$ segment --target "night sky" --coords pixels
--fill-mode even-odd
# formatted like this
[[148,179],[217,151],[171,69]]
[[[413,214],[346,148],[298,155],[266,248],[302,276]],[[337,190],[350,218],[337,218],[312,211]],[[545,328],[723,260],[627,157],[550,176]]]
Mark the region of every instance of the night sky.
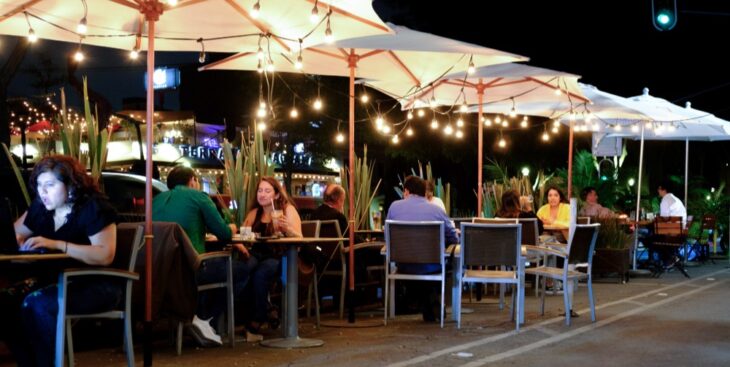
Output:
[[[446,1],[427,6],[421,1],[375,0],[374,7],[384,20],[419,30],[531,57],[528,64],[582,75],[581,82],[594,85],[605,91],[624,96],[639,95],[646,86],[651,94],[681,105],[690,100],[694,108],[710,112],[722,118],[730,119],[730,69],[725,55],[730,34],[730,2],[707,0],[677,0],[679,11],[677,26],[672,31],[659,32],[652,25],[650,0],[574,1]],[[105,94],[116,108],[120,108],[123,97],[143,97],[143,61],[129,62],[125,51],[94,48],[79,71],[89,76],[91,85]],[[522,164],[543,165],[547,167],[565,166],[568,145],[557,138],[549,147],[539,146],[538,132],[533,129],[529,134],[515,135],[511,139],[526,143],[514,145],[508,152],[495,151],[493,156],[512,165],[514,174]],[[691,175],[704,175],[711,186],[729,178],[727,165],[730,160],[730,142],[717,143],[692,143]],[[43,41],[27,55],[22,71],[11,85],[9,96],[25,96],[38,93],[30,85],[29,68],[46,54],[62,69],[66,60],[61,56],[70,52],[74,45]],[[684,143],[647,143],[647,162],[655,177],[670,174],[679,174],[683,171]],[[157,53],[158,65],[196,67],[197,53]],[[448,160],[436,155],[421,157],[421,161],[435,161],[438,169],[450,171]],[[176,91],[165,95],[165,109],[181,108]],[[7,57],[9,37],[0,37],[0,60]],[[632,142],[629,146],[629,163],[638,160],[637,144]],[[468,172],[460,185],[467,187],[474,181],[475,173]],[[469,167],[477,165],[475,158],[461,160],[457,164]],[[395,163],[413,167],[414,159],[403,158]],[[588,139],[579,139],[578,148],[589,149]],[[487,149],[491,149],[490,142],[494,135],[487,134]],[[465,149],[464,155],[472,154],[469,146],[453,149]],[[226,106],[209,106],[216,111]],[[387,170],[382,173],[389,176],[393,173]],[[203,116],[207,111],[195,111]]]

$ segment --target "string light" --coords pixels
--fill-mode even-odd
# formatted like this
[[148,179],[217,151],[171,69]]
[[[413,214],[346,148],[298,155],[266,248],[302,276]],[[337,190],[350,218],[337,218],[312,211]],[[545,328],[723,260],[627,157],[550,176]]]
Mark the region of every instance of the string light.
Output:
[[332,10],[330,10],[327,16],[327,19],[325,33],[325,37],[324,39],[327,44],[333,44],[335,39],[331,28],[330,18],[331,19]]
[[84,60],[84,55],[81,50],[83,37],[81,38],[79,42],[77,50],[74,55],[74,60],[78,62],[80,62]]
[[81,35],[86,34],[88,29],[87,26],[87,16],[88,10],[86,2],[86,0],[81,0],[82,3],[84,8],[84,15],[77,25],[77,33]]
[[338,132],[337,137],[336,135],[336,140],[339,144],[340,143],[344,142],[345,138],[343,134]]
[[459,127],[459,128],[464,126],[464,122],[462,118],[459,118],[456,123],[456,126]]
[[259,17],[260,13],[260,1],[257,0],[257,1],[253,6],[251,13],[250,13],[253,18],[255,19]]
[[289,114],[291,118],[297,118],[299,114],[296,108],[296,96],[294,96],[293,99],[292,109],[291,109]]
[[459,110],[461,113],[465,113],[468,112],[468,106],[465,100],[461,105]]
[[639,132],[639,126],[635,124],[631,126],[631,131],[634,132]]
[[272,73],[275,71],[275,66],[273,61],[270,57],[267,62],[266,68],[267,72]]
[[369,96],[365,93],[362,94],[360,99],[362,103],[367,103],[369,100]]
[[205,63],[206,59],[205,47],[202,38],[200,38],[196,41],[199,42],[201,45],[201,53],[200,51],[199,56],[198,60],[200,64]]
[[409,136],[413,136],[414,133],[412,128],[409,127],[406,131],[406,135]]
[[317,98],[313,104],[313,108],[318,111],[322,109],[323,104],[322,100],[318,97]]
[[425,115],[425,111],[423,109],[419,109],[417,112],[418,117],[423,117]]
[[413,113],[410,111],[408,111],[407,115],[407,119],[410,120],[412,120],[414,117]]
[[558,134],[559,132],[559,126],[553,126],[552,130],[551,130],[553,134]]
[[435,130],[439,128],[439,124],[437,120],[434,118],[431,122],[430,126],[432,130]]
[[260,131],[265,131],[267,127],[265,122],[262,121],[258,123],[257,127],[259,130]]
[[394,135],[391,140],[393,144],[397,144],[399,143],[399,139],[398,135]]
[[528,120],[526,115],[521,122],[520,125],[523,128],[527,128],[528,126]]
[[512,102],[512,107],[509,113],[509,117],[512,118],[516,117],[517,113],[516,109],[515,102],[514,98],[511,98]]
[[556,91],[554,92],[556,96],[560,96],[562,94],[562,90],[558,87],[554,90]]
[[544,142],[548,142],[550,138],[548,132],[547,133],[547,128],[545,125],[544,131],[542,135],[542,139]]
[[502,120],[500,116],[496,116],[495,120],[495,124],[500,125],[502,122]]
[[257,117],[262,118],[266,116],[267,115],[266,104],[262,101],[260,101],[258,110],[257,111]]
[[463,134],[462,130],[457,130],[455,136],[459,139],[463,138]]
[[391,127],[388,125],[386,124],[382,126],[382,132],[385,134],[389,134],[391,131]]
[[129,55],[130,59],[134,60],[138,59],[139,55],[139,51],[135,48],[131,50]]
[[34,30],[31,25],[28,17],[28,13],[24,11],[25,18],[29,28],[28,34],[27,38],[29,43],[35,43],[38,39],[37,35],[35,34]]
[[452,126],[449,124],[448,123],[444,129],[444,134],[448,136],[452,135],[454,131],[453,130]]
[[310,15],[310,19],[311,23],[315,24],[319,21],[318,2],[319,1],[315,0],[313,8]]
[[384,124],[384,119],[380,116],[378,116],[375,121],[376,127],[376,129],[380,131],[382,128]]
[[654,127],[653,126],[651,122],[646,122],[645,124],[645,128],[649,130],[650,130]]
[[622,130],[621,126],[619,124],[616,124],[616,126],[615,124],[613,128],[615,132],[616,130],[617,132]]
[[470,58],[468,67],[467,71],[468,75],[471,75],[475,73],[475,66],[473,62],[473,54]]
[[484,119],[484,125],[487,127],[491,127],[492,125],[492,120],[487,118],[488,119]]
[[676,131],[676,127],[674,125],[670,125],[668,128],[669,133],[670,132],[674,132]]
[[501,149],[502,148],[506,147],[506,142],[503,136],[501,130],[500,132],[500,140],[498,141],[498,145]]

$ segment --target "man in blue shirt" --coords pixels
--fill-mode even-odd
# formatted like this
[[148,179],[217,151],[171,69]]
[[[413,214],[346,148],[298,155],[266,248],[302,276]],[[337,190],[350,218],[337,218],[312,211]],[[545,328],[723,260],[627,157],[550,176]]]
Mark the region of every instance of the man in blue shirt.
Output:
[[[445,243],[446,245],[459,243],[459,238],[453,225],[443,209],[431,203],[425,198],[426,190],[426,182],[417,176],[408,176],[404,183],[404,198],[392,203],[388,211],[386,220],[419,221],[444,221]],[[414,282],[408,286],[413,293],[419,296],[424,321],[431,322],[438,320],[436,316],[441,313],[434,311],[439,309],[438,296],[438,286],[432,282]],[[398,264],[399,272],[415,274],[429,274],[438,272],[442,269],[439,264]]]

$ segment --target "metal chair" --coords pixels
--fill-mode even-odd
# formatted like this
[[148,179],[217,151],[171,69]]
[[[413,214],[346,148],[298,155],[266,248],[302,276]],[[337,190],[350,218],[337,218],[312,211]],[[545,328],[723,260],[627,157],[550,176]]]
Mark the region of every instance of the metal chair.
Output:
[[[585,278],[587,281],[588,295],[590,304],[591,320],[595,322],[595,301],[593,296],[592,279],[592,263],[596,240],[600,224],[596,224],[580,225],[576,225],[572,240],[568,244],[565,251],[559,249],[528,246],[529,250],[540,252],[547,254],[556,256],[564,259],[563,267],[561,268],[544,265],[535,268],[531,268],[524,270],[528,274],[539,275],[543,277],[562,281],[566,286],[570,282]],[[567,289],[563,292],[566,322],[566,325],[570,325],[571,308],[570,291]],[[583,263],[587,264],[587,273],[570,270],[571,265],[581,264]],[[544,316],[544,301],[546,290],[545,282],[543,280],[542,287],[540,312]]]
[[[440,324],[443,329],[444,315],[444,301],[446,276],[445,255],[444,223],[439,221],[404,221],[386,220],[385,231],[386,249],[385,292],[384,322],[387,326],[388,315],[394,316],[395,311],[394,296],[394,291],[395,280],[437,281],[441,283],[440,318]],[[398,272],[398,263],[411,264],[440,264],[441,271],[436,274],[411,274]]]
[[[133,272],[138,252],[144,244],[143,236],[144,232],[143,227],[137,224],[127,223],[121,223],[117,228],[117,240],[115,258],[110,268],[95,268],[69,269],[59,274],[58,287],[58,303],[59,307],[57,317],[55,355],[55,366],[64,367],[64,345],[67,344],[69,366],[74,366],[72,330],[72,321],[82,319],[98,318],[115,319],[122,319],[124,323],[124,345],[128,366],[135,366],[132,336],[131,313],[131,304],[132,282],[139,279],[139,275]],[[124,304],[117,308],[109,311],[89,314],[67,314],[66,309],[67,289],[70,280],[80,277],[112,277],[126,280],[124,291]]]
[[580,225],[590,224],[591,222],[591,217],[587,216],[578,216],[576,219],[576,224],[582,224]]
[[[686,278],[691,278],[684,266],[684,257],[687,255],[685,250],[685,256],[680,256],[679,252],[680,248],[685,248],[687,241],[687,234],[683,228],[682,217],[678,216],[667,216],[669,217],[657,216],[654,222],[654,234],[648,242],[651,250],[656,251],[658,247],[662,249],[664,253],[669,253],[679,259],[668,267],[675,266]],[[660,259],[660,264],[658,264],[655,272],[657,277],[668,268],[661,263],[663,259]]]
[[[458,277],[458,294],[454,303],[461,303],[462,283],[486,283],[513,284],[515,288],[512,294],[512,314],[517,331],[523,319],[524,309],[524,262],[522,261],[521,224],[475,224],[461,223],[461,252],[459,269],[464,269],[462,274]],[[464,267],[496,267],[502,270],[477,270],[467,269]],[[456,316],[458,329],[461,325],[461,311]]]
[[[693,240],[692,251],[695,251],[698,255],[698,259],[702,264],[709,259],[714,265],[714,262],[710,256],[710,243],[712,242],[712,238],[715,233],[716,227],[716,217],[712,214],[704,214],[702,218],[698,234]],[[688,224],[687,228],[689,229],[690,225]]]

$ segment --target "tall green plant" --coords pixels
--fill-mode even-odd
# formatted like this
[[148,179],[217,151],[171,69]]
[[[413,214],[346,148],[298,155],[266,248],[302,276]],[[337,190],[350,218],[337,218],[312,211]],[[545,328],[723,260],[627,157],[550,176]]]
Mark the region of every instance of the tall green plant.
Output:
[[274,172],[274,165],[269,159],[268,149],[264,145],[261,131],[256,129],[252,140],[246,139],[242,132],[241,146],[235,156],[233,155],[234,147],[228,140],[224,140],[223,146],[225,175],[231,198],[234,202],[234,209],[230,210],[224,206],[224,210],[230,221],[240,225],[244,220],[248,208],[256,198],[256,188],[258,177],[271,176]]
[[[372,187],[374,162],[369,163],[367,159],[367,146],[365,146],[363,158],[355,158],[354,174],[355,178],[354,187],[354,218],[347,218],[350,220],[354,220],[356,229],[369,229],[370,223],[369,217],[370,215],[370,207],[382,180],[378,180],[374,188]],[[349,167],[341,168],[341,181],[346,192],[346,197],[344,209],[346,216],[349,216],[350,201],[349,196],[349,178],[348,171]]]
[[[418,165],[418,173],[411,167],[411,174],[425,180],[434,182],[434,196],[440,198],[444,204],[447,215],[450,215],[451,211],[450,188],[450,183],[444,183],[440,177],[434,180],[434,176],[431,164],[429,161],[426,165],[425,175],[422,163],[419,160]],[[399,188],[403,186],[403,181],[399,175],[399,178],[400,187],[393,187],[399,197],[403,199],[403,190]]]
[[81,151],[81,145],[83,138],[83,131],[82,127],[75,124],[69,119],[65,95],[63,88],[61,90],[61,113],[55,116],[57,123],[61,125],[61,137],[64,150],[64,154],[74,157],[85,167],[91,170],[91,176],[98,183],[101,176],[101,173],[106,164],[107,156],[107,144],[112,133],[105,128],[99,131],[98,114],[98,110],[92,115],[88,94],[87,84],[87,78],[83,77],[84,116],[86,125],[86,133],[88,148],[87,152]]
[[30,197],[28,193],[27,186],[22,176],[21,172],[19,168],[16,164],[7,146],[3,142],[2,144],[3,149],[13,170],[19,186],[22,193],[26,202],[26,205],[29,206],[30,204]]

